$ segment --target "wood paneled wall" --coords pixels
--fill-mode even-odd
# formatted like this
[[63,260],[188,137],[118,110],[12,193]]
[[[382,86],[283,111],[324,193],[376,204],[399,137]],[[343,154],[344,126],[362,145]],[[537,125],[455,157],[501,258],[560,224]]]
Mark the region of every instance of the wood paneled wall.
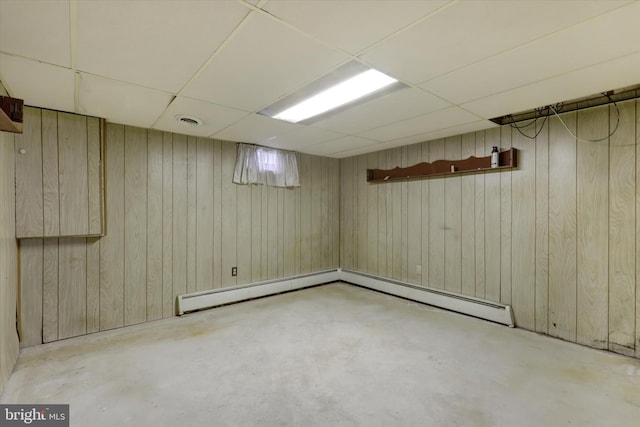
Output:
[[[294,189],[240,186],[232,183],[237,144],[112,124],[108,124],[106,139],[106,236],[101,238],[27,239],[22,241],[21,256],[24,346],[174,316],[177,294],[224,287],[339,267],[339,160],[304,155],[298,156],[302,187]],[[238,268],[237,278],[230,275],[234,265]]]
[[[513,305],[517,326],[590,346],[640,358],[640,219],[637,214],[640,210],[640,105],[636,100],[620,104],[621,118],[619,128],[610,139],[595,143],[578,141],[570,135],[557,118],[550,118],[535,140],[527,139],[509,126],[354,157],[341,160],[341,265],[345,268],[487,299]],[[518,148],[518,169],[507,171],[400,182],[367,184],[365,174],[367,168],[389,168],[442,159],[460,159],[472,155],[487,156],[493,145]],[[615,127],[617,117],[614,106],[605,106],[561,115],[568,127],[582,139],[597,139]]]
[[16,330],[16,308],[18,281],[17,241],[15,239],[15,198],[14,159],[14,134],[0,131],[0,282],[0,394],[2,394],[5,385],[12,371],[18,355],[18,338]]

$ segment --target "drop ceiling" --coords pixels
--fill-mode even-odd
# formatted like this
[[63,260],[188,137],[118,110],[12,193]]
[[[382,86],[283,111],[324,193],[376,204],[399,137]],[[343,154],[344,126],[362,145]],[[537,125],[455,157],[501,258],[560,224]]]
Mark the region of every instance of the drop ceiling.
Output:
[[[209,0],[102,1],[98,0],[0,0],[0,80],[10,95],[26,100],[24,104],[102,117],[112,122],[218,139],[255,143],[274,147],[339,158],[497,126],[487,119],[640,83],[640,1],[589,1],[377,0]],[[306,125],[286,123],[256,113],[352,60],[384,72],[406,84],[406,88]],[[185,127],[174,118],[181,114],[197,116],[205,123],[200,127]]]

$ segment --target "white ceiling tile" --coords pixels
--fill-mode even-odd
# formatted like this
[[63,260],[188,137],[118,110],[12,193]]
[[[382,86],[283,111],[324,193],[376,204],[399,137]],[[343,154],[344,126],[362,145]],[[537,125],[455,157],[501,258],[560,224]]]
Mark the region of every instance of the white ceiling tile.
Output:
[[471,132],[497,127],[498,125],[487,120],[480,120],[478,121],[448,128],[402,138],[390,141],[385,144],[390,148],[412,144],[421,142],[430,141],[451,136],[460,135]]
[[323,46],[270,18],[255,13],[247,21],[241,30],[213,60],[197,79],[186,89],[184,95],[243,110],[256,111],[271,104],[281,97],[329,71],[349,58],[345,55]]
[[636,51],[640,37],[640,26],[637,21],[640,16],[640,3],[636,3],[600,16],[586,23],[577,25],[513,50],[453,72],[425,83],[421,87],[458,104],[501,92],[595,64]]
[[172,95],[167,93],[90,75],[81,73],[79,85],[79,102],[78,113],[101,117],[111,122],[146,128],[150,128],[153,123],[166,108],[171,100]]
[[451,106],[451,104],[437,97],[427,93],[417,88],[407,88],[343,111],[326,119],[312,125],[346,133],[359,133],[369,129],[418,116],[434,111],[440,110]]
[[266,3],[265,10],[318,39],[354,54],[449,2],[450,0],[427,1],[415,0],[410,1],[404,0],[333,1],[319,0],[295,1],[285,0],[274,0]]
[[69,67],[70,61],[69,0],[34,1],[0,1],[0,51],[37,59],[44,62]]
[[312,146],[305,147],[304,152],[310,154],[328,156],[334,153],[341,152],[347,150],[355,149],[363,147],[369,147],[373,145],[377,145],[379,141],[374,141],[369,139],[353,136],[346,136],[334,140],[312,145]]
[[[232,124],[248,114],[249,113],[185,97],[181,97],[174,100],[169,107],[156,123],[154,128],[177,133],[186,133],[197,136],[209,136]],[[180,123],[176,120],[176,115],[182,115],[195,116],[203,121],[203,125],[198,127],[190,127]]]
[[121,2],[91,0],[78,2],[78,23],[77,27],[78,41],[78,66],[80,70],[144,86],[176,93],[196,72],[221,44],[250,10],[236,1],[221,0],[211,1],[186,0],[176,1],[154,1],[150,0]]
[[467,103],[462,106],[482,117],[491,118],[523,111],[602,92],[634,85],[640,83],[640,76],[637,72],[640,68],[640,52],[627,56],[538,82]]
[[257,114],[252,114],[242,119],[212,136],[218,139],[237,142],[257,143],[259,144],[268,145],[268,140],[276,138],[299,129],[303,126],[282,121],[270,118]]
[[387,143],[383,142],[357,148],[350,149],[343,151],[338,152],[329,154],[328,157],[339,158],[345,158],[359,155],[371,152],[381,151],[387,149]]
[[303,126],[303,127],[263,142],[265,146],[303,152],[305,147],[327,141],[334,140],[344,135],[333,131],[317,128],[310,126]]
[[380,141],[389,141],[397,139],[439,130],[468,123],[476,122],[479,118],[475,115],[457,107],[452,107],[446,109],[434,112],[402,121],[368,130],[359,134],[360,136]]
[[23,99],[27,105],[73,112],[74,108],[74,73],[69,69],[22,58],[0,54],[0,79],[11,96]]
[[393,76],[414,84],[419,84],[450,71],[515,47],[545,35],[620,6],[628,2],[613,1],[609,2],[595,1],[576,2],[566,0],[541,3],[537,0],[515,1],[460,1],[445,8],[416,25],[401,32],[363,54],[363,59]]

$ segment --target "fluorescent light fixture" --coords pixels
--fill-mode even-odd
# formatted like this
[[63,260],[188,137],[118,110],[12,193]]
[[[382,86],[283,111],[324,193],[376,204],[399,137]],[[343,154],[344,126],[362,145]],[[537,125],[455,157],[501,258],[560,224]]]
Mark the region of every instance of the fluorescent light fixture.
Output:
[[273,116],[273,118],[295,123],[321,114],[356,100],[395,83],[398,81],[374,69],[370,69],[356,75],[309,98]]

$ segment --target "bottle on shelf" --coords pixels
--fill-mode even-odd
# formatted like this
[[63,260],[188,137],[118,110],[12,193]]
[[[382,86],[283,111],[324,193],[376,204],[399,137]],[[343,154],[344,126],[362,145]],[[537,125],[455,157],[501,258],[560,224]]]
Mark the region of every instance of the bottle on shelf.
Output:
[[491,153],[491,167],[494,168],[498,167],[499,165],[499,153],[498,148],[497,146],[493,146]]

